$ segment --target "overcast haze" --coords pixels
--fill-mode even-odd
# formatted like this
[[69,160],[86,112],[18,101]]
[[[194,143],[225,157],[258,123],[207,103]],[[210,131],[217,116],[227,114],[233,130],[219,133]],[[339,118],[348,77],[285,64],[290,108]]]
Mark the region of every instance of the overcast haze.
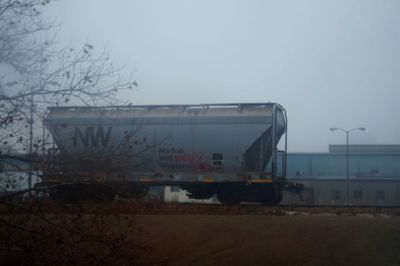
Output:
[[367,128],[366,132],[352,132],[350,142],[360,144],[400,144],[399,106],[400,86],[400,1],[377,0],[341,1],[204,1],[182,1],[84,0],[64,0],[46,6],[46,17],[60,23],[59,36],[62,42],[72,42],[78,46],[87,40],[99,49],[106,48],[116,63],[127,64],[127,71],[133,71],[140,89],[124,96],[135,104],[213,103],[232,102],[278,102],[287,109],[289,120],[289,150],[306,152],[327,151],[328,144],[344,143],[345,135],[340,132],[329,132],[330,127],[352,128],[361,126]]

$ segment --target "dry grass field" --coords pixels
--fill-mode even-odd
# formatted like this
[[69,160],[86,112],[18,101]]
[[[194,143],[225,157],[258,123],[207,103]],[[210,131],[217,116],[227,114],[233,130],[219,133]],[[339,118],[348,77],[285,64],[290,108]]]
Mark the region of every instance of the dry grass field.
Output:
[[0,208],[1,265],[209,265],[400,265],[400,218],[398,210],[349,209],[289,209],[246,206],[236,207],[208,206],[185,206],[161,204],[133,204],[94,205],[88,204],[80,206],[48,204],[16,206],[7,205]]

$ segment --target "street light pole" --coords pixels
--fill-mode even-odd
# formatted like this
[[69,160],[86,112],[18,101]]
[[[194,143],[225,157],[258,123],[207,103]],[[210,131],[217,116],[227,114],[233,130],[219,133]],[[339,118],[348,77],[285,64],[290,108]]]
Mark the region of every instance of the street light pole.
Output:
[[349,196],[349,183],[350,179],[349,168],[349,135],[352,131],[361,130],[359,131],[363,131],[367,130],[363,127],[358,127],[360,128],[353,128],[348,130],[340,128],[330,128],[330,131],[334,131],[338,130],[344,132],[346,135],[346,205],[350,205]]
[[351,132],[347,131],[346,132],[346,179],[349,180],[349,133]]
[[33,161],[32,155],[33,151],[33,120],[34,104],[34,100],[33,87],[31,88],[30,109],[29,129],[29,165],[28,182],[29,194],[30,200],[32,197],[32,179],[33,165],[32,167]]

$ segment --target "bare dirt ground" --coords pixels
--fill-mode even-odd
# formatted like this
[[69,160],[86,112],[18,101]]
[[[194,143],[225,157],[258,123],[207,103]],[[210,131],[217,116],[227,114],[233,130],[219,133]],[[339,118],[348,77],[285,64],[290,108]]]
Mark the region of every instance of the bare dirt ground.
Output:
[[190,215],[158,215],[156,216],[137,216],[137,222],[143,229],[144,240],[152,249],[152,254],[143,261],[150,265],[400,265],[400,217],[393,218],[353,216],[283,216],[261,215],[256,216],[246,215],[239,216],[213,215],[200,216]]
[[321,208],[269,208],[258,206],[241,206],[233,207],[198,205],[191,206],[168,204],[147,204],[131,202],[127,203],[72,205],[61,205],[52,203],[23,205],[0,205],[0,256],[3,260],[2,265],[52,265],[56,264],[69,265],[243,265],[400,265],[400,217],[398,209]]

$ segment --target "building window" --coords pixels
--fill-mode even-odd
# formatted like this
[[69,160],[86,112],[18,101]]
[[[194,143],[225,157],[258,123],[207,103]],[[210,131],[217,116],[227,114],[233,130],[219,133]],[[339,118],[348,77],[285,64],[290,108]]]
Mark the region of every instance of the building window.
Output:
[[378,169],[371,169],[371,171],[370,171],[372,175],[379,175],[380,173]]
[[213,153],[212,156],[212,167],[218,169],[222,169],[223,167],[223,154],[221,153]]
[[385,199],[385,191],[383,190],[377,190],[376,193],[376,201],[384,201]]
[[361,190],[354,190],[353,193],[353,198],[356,199],[362,199],[363,193],[363,191]]
[[336,189],[334,190],[332,190],[332,192],[331,196],[332,200],[337,200],[341,198],[341,191]]
[[180,187],[176,186],[171,186],[170,191],[173,192],[180,192]]

